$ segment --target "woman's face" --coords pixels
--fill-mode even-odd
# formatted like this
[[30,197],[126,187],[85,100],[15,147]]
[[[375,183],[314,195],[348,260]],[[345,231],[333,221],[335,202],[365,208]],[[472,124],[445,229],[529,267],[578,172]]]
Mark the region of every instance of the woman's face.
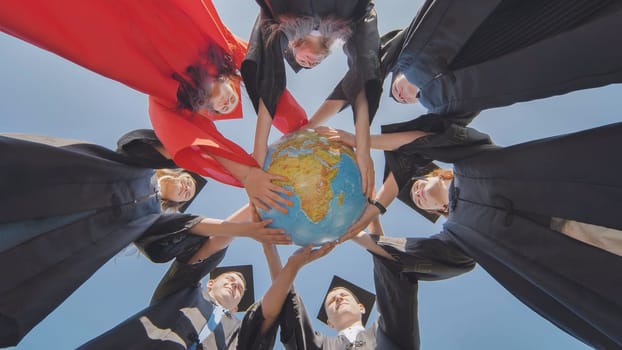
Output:
[[326,50],[322,43],[322,38],[317,36],[308,35],[297,44],[292,47],[296,62],[301,66],[307,68],[312,68],[319,64],[327,57]]
[[449,202],[448,197],[448,192],[450,180],[444,180],[438,176],[421,179],[414,182],[411,188],[411,197],[416,206],[421,209],[426,210],[437,211],[435,210],[445,211]]
[[236,108],[239,101],[239,97],[234,89],[230,80],[228,79],[223,80],[221,79],[213,81],[212,86],[211,95],[208,102],[214,110],[221,114],[227,114],[232,112]]
[[413,84],[409,82],[403,73],[399,73],[392,83],[392,87],[391,89],[393,97],[400,103],[407,103],[409,104],[417,102],[417,98],[418,88]]
[[190,199],[194,197],[196,190],[196,186],[194,181],[190,175],[185,173],[177,177],[167,175],[160,177],[158,180],[160,188],[160,195],[162,199],[164,199],[180,203],[189,201]]

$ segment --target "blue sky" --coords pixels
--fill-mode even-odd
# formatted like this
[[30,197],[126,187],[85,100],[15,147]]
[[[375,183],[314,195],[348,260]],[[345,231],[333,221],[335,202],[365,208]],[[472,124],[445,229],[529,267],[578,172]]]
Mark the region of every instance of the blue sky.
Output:
[[[118,136],[131,129],[149,127],[146,96],[25,43],[0,33],[0,132],[21,132],[82,139],[113,148]],[[583,349],[587,347],[540,317],[515,299],[478,266],[473,272],[447,281],[419,283],[419,314],[422,349]],[[150,263],[130,247],[109,262],[28,335],[16,349],[52,348],[57,349],[73,348],[105,331],[146,306],[153,290],[168,265]],[[582,129],[618,121],[622,86],[610,86],[486,111],[476,119],[472,126],[490,134],[498,144],[505,145]],[[303,268],[296,284],[311,314],[315,315],[332,275],[337,274],[373,291],[371,258],[367,252],[348,242],[338,247],[327,257]],[[288,87],[307,111],[312,114],[346,70],[345,56],[338,51],[317,68],[295,75],[289,71]],[[223,219],[247,201],[243,190],[211,181],[191,207],[190,212]],[[427,236],[438,232],[442,224],[430,224],[396,201],[382,218],[386,234],[397,236]],[[224,264],[254,264],[256,278],[256,297],[260,297],[269,285],[269,277],[260,245],[246,238],[235,241],[230,248]],[[216,5],[225,23],[239,36],[248,37],[258,8],[252,0],[216,0]],[[408,26],[422,1],[393,0],[377,2],[380,32]],[[239,120],[218,122],[219,130],[248,150],[252,148],[255,118],[249,99],[243,98],[245,117]],[[372,128],[372,133],[379,133],[380,125],[410,119],[426,112],[420,105],[397,105],[385,95]],[[353,131],[351,111],[347,110],[329,121],[329,125]],[[382,181],[383,157],[381,152],[373,152],[378,184]],[[280,249],[284,261],[293,250],[292,246]],[[317,330],[330,334],[334,333],[316,321]],[[272,140],[279,136],[278,131],[272,130]],[[39,297],[46,298],[44,289]]]

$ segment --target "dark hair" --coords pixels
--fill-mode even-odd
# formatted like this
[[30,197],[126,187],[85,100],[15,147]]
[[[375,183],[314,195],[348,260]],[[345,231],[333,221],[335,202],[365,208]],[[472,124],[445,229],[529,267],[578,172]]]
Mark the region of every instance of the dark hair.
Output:
[[[237,81],[237,69],[233,61],[232,57],[217,45],[211,45],[202,56],[199,62],[187,67],[183,76],[176,72],[172,74],[172,78],[179,82],[179,86],[177,92],[177,109],[186,109],[195,112],[201,108],[206,108],[212,113],[218,113],[210,105],[205,103],[207,99],[211,96],[211,82],[224,78],[231,78]],[[202,85],[208,79],[208,85],[207,89]]]

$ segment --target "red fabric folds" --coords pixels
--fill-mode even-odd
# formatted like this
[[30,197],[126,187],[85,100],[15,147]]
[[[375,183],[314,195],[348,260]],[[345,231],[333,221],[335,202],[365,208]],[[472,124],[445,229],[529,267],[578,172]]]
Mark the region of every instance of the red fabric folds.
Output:
[[[75,63],[151,96],[149,109],[154,130],[178,165],[225,183],[240,186],[239,182],[212,157],[205,158],[200,154],[217,155],[243,164],[258,166],[251,156],[240,147],[219,133],[212,121],[242,117],[241,102],[232,113],[225,115],[207,113],[195,114],[185,111],[176,110],[178,82],[172,78],[173,72],[183,76],[187,66],[199,63],[207,64],[205,54],[212,44],[224,49],[238,68],[246,53],[247,43],[234,35],[221,21],[212,2],[208,0],[172,0],[164,1],[142,0],[3,0],[0,15],[0,30],[61,56]],[[307,123],[306,113],[288,92],[279,102],[280,112],[274,118],[274,125],[283,132],[292,132]],[[235,89],[240,93],[239,83]],[[197,147],[202,150],[195,155]]]

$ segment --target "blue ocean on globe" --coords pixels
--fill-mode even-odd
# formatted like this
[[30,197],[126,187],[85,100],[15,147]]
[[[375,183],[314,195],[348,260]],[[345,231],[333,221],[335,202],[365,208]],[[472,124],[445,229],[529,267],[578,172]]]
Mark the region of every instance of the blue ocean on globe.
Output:
[[317,246],[335,240],[345,233],[350,226],[358,220],[368,202],[361,189],[361,176],[354,158],[352,149],[338,142],[330,141],[311,130],[305,130],[286,135],[273,144],[269,146],[264,168],[267,172],[288,177],[289,183],[276,183],[294,193],[292,197],[286,197],[294,203],[291,207],[287,207],[289,213],[285,214],[273,209],[268,211],[258,210],[263,219],[272,218],[271,227],[283,228],[287,234],[291,235],[294,244],[302,246],[310,244]]

